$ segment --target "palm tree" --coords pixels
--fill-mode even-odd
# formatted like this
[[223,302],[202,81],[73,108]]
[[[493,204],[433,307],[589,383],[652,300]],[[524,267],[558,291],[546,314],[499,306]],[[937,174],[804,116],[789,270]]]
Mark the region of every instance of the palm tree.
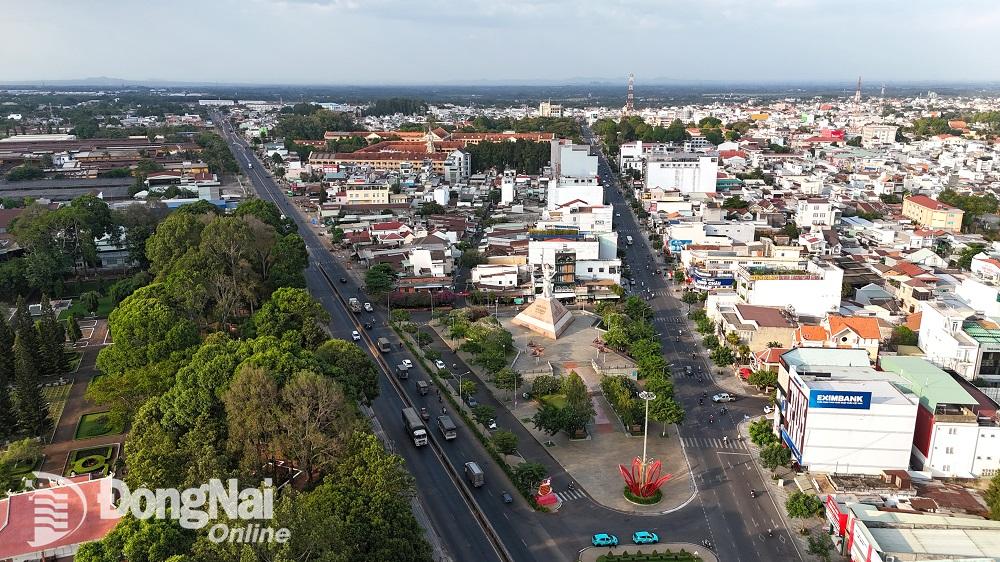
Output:
[[737,353],[740,359],[741,364],[745,364],[748,360],[750,356],[750,351],[749,347],[745,344],[740,344],[737,349]]

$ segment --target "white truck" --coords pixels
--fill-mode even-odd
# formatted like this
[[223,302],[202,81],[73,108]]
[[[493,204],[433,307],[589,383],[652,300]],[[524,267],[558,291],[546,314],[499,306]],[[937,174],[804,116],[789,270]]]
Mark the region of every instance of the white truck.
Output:
[[414,408],[404,408],[402,411],[402,418],[404,427],[417,447],[424,446],[428,444],[428,436],[426,427],[420,416]]

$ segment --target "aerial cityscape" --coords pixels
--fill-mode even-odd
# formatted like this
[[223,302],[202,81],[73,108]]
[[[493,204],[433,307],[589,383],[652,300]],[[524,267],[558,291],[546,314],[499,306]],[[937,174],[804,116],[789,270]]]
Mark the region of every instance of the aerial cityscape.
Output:
[[529,562],[787,562],[1000,562],[1000,62],[1000,6],[985,2],[761,0],[427,2],[282,0],[72,3],[2,3],[0,86],[0,562]]

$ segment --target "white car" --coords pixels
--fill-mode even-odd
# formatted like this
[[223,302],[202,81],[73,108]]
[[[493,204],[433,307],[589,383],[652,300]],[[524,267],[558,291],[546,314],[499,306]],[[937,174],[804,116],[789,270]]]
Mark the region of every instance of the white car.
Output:
[[358,331],[352,331],[352,337],[354,341],[360,341],[361,339],[361,337]]
[[765,415],[772,413],[774,410],[773,406],[769,405],[765,405],[763,408]]
[[736,400],[735,396],[728,393],[721,393],[713,395],[712,400],[717,403],[724,402],[732,402]]
[[411,360],[407,359],[402,360],[402,364],[408,368],[408,369],[413,368],[413,364]]
[[365,302],[363,306],[364,310],[367,312],[373,312],[373,308],[370,302]]
[[439,359],[434,362],[435,366],[438,370],[442,370],[446,369],[446,364],[441,360]]

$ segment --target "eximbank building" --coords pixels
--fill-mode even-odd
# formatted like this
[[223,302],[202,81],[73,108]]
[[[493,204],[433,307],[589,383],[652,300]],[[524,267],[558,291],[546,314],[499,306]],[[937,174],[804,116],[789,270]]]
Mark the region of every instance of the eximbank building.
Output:
[[793,371],[788,378],[787,393],[783,399],[779,434],[798,464],[811,471],[841,474],[880,474],[884,469],[909,469],[919,399],[888,380],[833,380],[814,374],[801,375]]

